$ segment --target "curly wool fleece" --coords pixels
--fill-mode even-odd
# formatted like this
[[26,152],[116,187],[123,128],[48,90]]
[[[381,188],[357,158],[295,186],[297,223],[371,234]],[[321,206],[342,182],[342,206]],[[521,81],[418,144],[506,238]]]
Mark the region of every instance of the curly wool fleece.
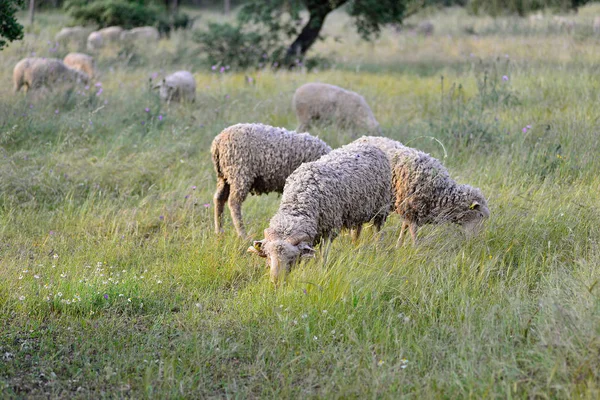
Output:
[[238,235],[246,236],[241,213],[241,205],[249,193],[262,194],[273,192],[282,193],[287,177],[303,163],[319,159],[323,155],[328,153],[332,150],[325,142],[306,133],[301,134],[283,129],[261,124],[238,124],[227,128],[214,138],[211,148],[211,153],[217,177],[217,189],[214,196],[215,208],[215,228],[218,234],[221,230],[221,219],[225,202],[229,201],[229,207]]
[[383,225],[390,211],[392,198],[391,185],[391,169],[387,156],[378,148],[369,144],[353,143],[337,149],[315,161],[301,165],[287,180],[278,212],[271,219],[269,228],[265,229],[265,239],[256,242],[248,250],[268,259],[270,266],[272,282],[277,282],[301,256],[311,256],[314,251],[312,247],[323,238],[334,239],[342,228],[360,230],[363,224],[372,220],[378,229]]

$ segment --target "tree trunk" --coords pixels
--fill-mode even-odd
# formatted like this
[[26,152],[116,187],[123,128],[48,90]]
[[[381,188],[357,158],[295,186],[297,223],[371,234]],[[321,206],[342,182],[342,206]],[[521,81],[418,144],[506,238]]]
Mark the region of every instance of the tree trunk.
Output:
[[231,0],[224,0],[224,13],[225,15],[229,15],[231,6],[230,1]]
[[326,18],[329,13],[346,2],[348,0],[340,0],[323,2],[319,0],[305,2],[308,9],[310,17],[308,22],[303,28],[300,34],[288,48],[286,52],[284,63],[288,66],[293,66],[295,60],[303,58],[307,51],[316,41],[318,37]]
[[172,0],[172,9],[173,13],[177,13],[178,11],[178,0]]
[[34,21],[35,7],[35,0],[30,0],[29,3],[29,19],[30,25],[33,25]]

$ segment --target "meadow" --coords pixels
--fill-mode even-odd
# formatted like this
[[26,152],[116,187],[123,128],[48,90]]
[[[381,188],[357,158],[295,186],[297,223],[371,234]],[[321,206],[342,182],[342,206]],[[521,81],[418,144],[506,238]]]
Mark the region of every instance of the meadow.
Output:
[[[70,50],[51,42],[56,32],[70,21],[63,14],[39,13],[33,30],[0,54],[0,398],[600,398],[600,37],[591,30],[600,5],[581,8],[572,32],[558,27],[549,16],[535,25],[525,19],[473,17],[456,8],[419,17],[433,20],[436,32],[429,38],[387,27],[376,42],[361,42],[344,13],[333,13],[326,22],[326,39],[315,46],[314,54],[327,57],[332,66],[311,71],[262,69],[243,72],[214,70],[203,61],[190,32],[178,32],[152,48],[108,47],[95,55],[101,76],[87,88],[40,94],[12,94],[12,68],[25,56],[63,57]],[[285,285],[273,287],[264,261],[245,252],[251,241],[237,238],[226,209],[224,236],[213,235],[213,196],[215,181],[209,150],[212,139],[225,127],[240,122],[259,122],[294,129],[297,125],[290,101],[296,87],[312,80],[336,84],[365,95],[386,135],[438,157],[457,181],[479,187],[488,198],[491,215],[482,234],[469,240],[453,225],[423,227],[420,246],[394,247],[401,221],[395,214],[388,219],[381,240],[368,228],[355,246],[347,233],[291,273]],[[193,71],[198,87],[196,103],[167,106],[150,87],[152,81],[180,68]],[[250,234],[257,241],[278,207],[278,195],[248,198],[242,211]],[[311,131],[335,147],[353,140],[348,133],[326,126]],[[197,29],[221,15],[201,11]]]

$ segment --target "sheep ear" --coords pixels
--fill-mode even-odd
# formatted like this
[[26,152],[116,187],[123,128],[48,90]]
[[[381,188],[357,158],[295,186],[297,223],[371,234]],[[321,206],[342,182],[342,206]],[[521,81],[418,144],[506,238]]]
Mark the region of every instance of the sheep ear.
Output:
[[469,209],[474,210],[479,210],[481,206],[477,201],[474,201],[469,207]]
[[303,258],[314,258],[315,256],[316,251],[309,245],[305,242],[303,242],[298,245],[298,247],[300,251],[300,256]]
[[261,241],[255,241],[253,242],[253,246],[250,246],[247,250],[247,252],[253,253],[259,256],[260,257],[266,258],[267,256],[262,249],[262,245],[264,244],[264,239]]

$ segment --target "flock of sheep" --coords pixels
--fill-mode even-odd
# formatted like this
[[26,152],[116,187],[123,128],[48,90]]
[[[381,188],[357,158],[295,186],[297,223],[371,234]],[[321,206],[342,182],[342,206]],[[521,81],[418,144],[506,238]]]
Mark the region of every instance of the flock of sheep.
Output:
[[[309,83],[297,88],[292,102],[299,124],[297,132],[260,124],[239,124],[228,127],[214,138],[211,150],[217,181],[214,203],[215,231],[221,234],[224,206],[228,203],[235,228],[240,237],[247,238],[242,216],[242,204],[249,194],[282,193],[279,209],[272,218],[262,240],[254,242],[248,251],[268,259],[271,280],[277,284],[301,258],[314,256],[314,247],[322,240],[333,240],[343,228],[350,230],[354,242],[359,238],[363,224],[372,222],[378,232],[391,212],[397,212],[403,220],[397,246],[401,246],[407,229],[416,245],[419,226],[449,222],[459,224],[468,235],[476,234],[490,214],[485,197],[478,188],[456,183],[438,160],[423,152],[382,136],[380,126],[364,98],[357,93],[324,83]],[[71,52],[63,60],[48,58],[26,58],[17,63],[13,72],[14,92],[24,86],[29,90],[54,86],[60,83],[87,83],[96,74],[93,56]],[[193,75],[186,71],[179,71],[165,77],[156,87],[163,101],[195,101],[196,85]],[[94,50],[108,42],[119,40],[158,40],[158,33],[149,28],[138,28],[128,32],[114,26],[88,34],[88,49]],[[334,150],[322,140],[306,133],[315,123],[330,121],[340,128],[370,134]],[[57,34],[60,39],[82,36],[82,28],[67,28]]]
[[[247,237],[242,219],[241,206],[249,193],[260,194],[272,192],[282,193],[279,209],[272,218],[262,240],[254,242],[247,250],[269,260],[271,281],[278,283],[302,257],[311,257],[315,254],[314,246],[324,239],[333,240],[342,229],[349,229],[355,242],[359,237],[363,224],[371,222],[379,232],[390,212],[396,212],[402,217],[403,222],[397,246],[402,245],[405,233],[408,229],[416,245],[418,228],[426,224],[455,223],[461,226],[468,235],[476,234],[490,214],[485,197],[478,188],[456,183],[438,160],[425,153],[383,136],[364,136],[338,149],[332,150],[324,141],[309,134],[296,132],[261,124],[238,124],[227,128],[214,138],[211,148],[212,158],[217,177],[217,188],[214,196],[216,233],[222,232],[222,215],[227,201],[238,236]],[[293,102],[301,132],[319,120],[327,120],[365,132],[380,133],[380,127],[362,96],[335,86],[321,83],[309,83],[298,88],[294,95]]]

